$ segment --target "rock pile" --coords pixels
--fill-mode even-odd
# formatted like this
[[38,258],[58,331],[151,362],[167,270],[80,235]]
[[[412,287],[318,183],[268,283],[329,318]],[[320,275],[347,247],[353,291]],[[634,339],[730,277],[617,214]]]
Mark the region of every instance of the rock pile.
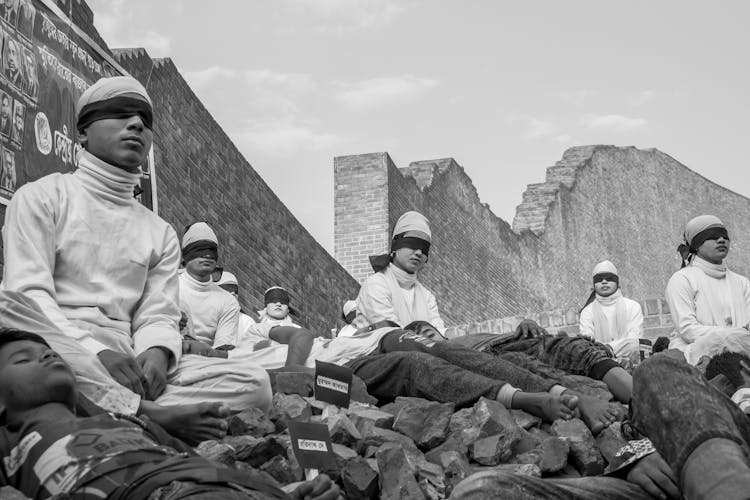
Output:
[[[323,471],[339,483],[349,499],[438,499],[448,497],[457,483],[475,472],[495,469],[510,470],[536,476],[575,477],[602,474],[608,462],[625,443],[617,424],[594,437],[583,422],[577,419],[546,424],[536,417],[519,410],[509,410],[496,401],[483,398],[472,407],[456,410],[452,404],[431,402],[423,399],[401,397],[379,409],[360,383],[356,384],[350,408],[344,409],[318,401],[311,397],[312,373],[285,376],[286,382],[276,384],[272,410],[268,416],[257,410],[249,410],[229,418],[230,435],[221,441],[206,441],[196,449],[200,454],[219,463],[239,468],[256,468],[271,476],[290,491],[304,475],[292,452],[287,422],[291,419],[327,424],[330,432],[338,469]],[[609,401],[612,396],[600,382],[578,376],[575,388]]]

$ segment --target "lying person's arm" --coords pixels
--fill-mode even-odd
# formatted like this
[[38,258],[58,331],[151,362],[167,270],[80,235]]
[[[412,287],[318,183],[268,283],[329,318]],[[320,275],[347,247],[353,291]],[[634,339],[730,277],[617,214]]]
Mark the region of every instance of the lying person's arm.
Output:
[[296,365],[305,365],[308,357],[311,351],[315,335],[307,329],[293,326],[274,326],[269,333],[269,338],[274,341],[288,345],[288,352],[285,366]]

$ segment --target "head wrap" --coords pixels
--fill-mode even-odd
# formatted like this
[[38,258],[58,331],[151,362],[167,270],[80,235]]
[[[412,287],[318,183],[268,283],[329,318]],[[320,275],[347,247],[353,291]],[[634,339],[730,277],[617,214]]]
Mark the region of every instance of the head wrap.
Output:
[[152,102],[144,86],[134,78],[127,76],[116,76],[118,77],[102,78],[88,88],[81,96],[76,106],[77,130],[81,132],[92,123],[99,120],[109,118],[126,118],[137,115],[141,117],[146,128],[153,129],[153,117]]
[[208,256],[218,260],[218,238],[214,232],[206,222],[196,222],[186,228],[182,242],[182,256],[184,261],[189,261],[199,257]]
[[273,286],[265,291],[264,296],[264,304],[266,305],[278,302],[284,304],[289,305],[290,301],[290,296],[286,289],[279,286]]
[[[617,283],[619,289],[619,274],[616,268],[612,262],[608,260],[606,260],[597,264],[592,272],[593,280],[593,285],[601,281],[606,280],[612,282]],[[591,292],[584,305],[579,311],[579,313],[596,299],[596,291],[592,288]]]
[[601,262],[594,268],[593,273],[593,282],[596,283],[605,279],[608,281],[614,282],[619,284],[619,279],[618,272],[616,268],[612,262],[606,260]]
[[233,285],[238,286],[238,281],[236,277],[233,273],[227,271],[223,271],[221,278],[217,282],[217,286],[226,285]]
[[351,324],[356,316],[357,310],[356,301],[352,300],[349,300],[344,303],[342,310],[342,318],[346,323]]
[[425,256],[428,256],[431,243],[431,231],[425,216],[418,212],[414,211],[408,211],[399,218],[393,230],[390,252],[382,255],[370,256],[369,259],[374,271],[377,272],[384,270],[389,264],[391,260],[391,253],[399,249],[404,248],[420,249]]
[[722,237],[729,240],[729,236],[726,228],[720,219],[712,215],[701,215],[690,220],[686,225],[683,236],[684,240],[677,249],[681,256],[682,260],[682,267],[686,266],[697,252],[698,249],[705,241]]

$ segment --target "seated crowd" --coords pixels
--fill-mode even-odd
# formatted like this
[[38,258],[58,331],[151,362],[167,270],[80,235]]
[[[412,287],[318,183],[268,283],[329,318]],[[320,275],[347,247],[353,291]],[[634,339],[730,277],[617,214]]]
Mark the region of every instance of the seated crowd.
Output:
[[[631,426],[639,433],[634,461],[611,478],[545,479],[493,472],[470,477],[453,490],[456,498],[488,498],[513,489],[543,498],[746,498],[750,489],[750,426],[743,410],[750,408],[750,282],[722,264],[730,247],[727,229],[717,217],[703,215],[688,222],[680,249],[684,267],[671,277],[665,292],[678,335],[668,341],[671,352],[648,358],[640,304],[623,296],[618,270],[607,260],[594,267],[591,296],[580,313],[580,336],[552,336],[532,320],[522,320],[513,334],[476,334],[448,339],[435,295],[419,281],[419,272],[427,264],[433,237],[426,217],[408,211],[396,222],[388,254],[370,257],[374,273],[364,281],[357,297],[342,306],[344,326],[334,338],[323,338],[293,320],[292,291],[273,283],[265,292],[257,320],[240,309],[240,283],[234,274],[217,269],[220,239],[205,221],[187,226],[180,242],[174,228],[132,198],[153,138],[153,109],[145,88],[129,76],[101,79],[83,93],[76,107],[79,140],[83,146],[75,173],[49,175],[18,189],[7,209],[3,228],[4,262],[0,309],[0,486],[11,485],[30,497],[189,499],[210,498],[284,498],[288,496],[263,475],[223,468],[197,456],[190,446],[227,435],[227,416],[249,408],[270,409],[272,396],[269,372],[310,369],[318,360],[349,367],[382,405],[407,395],[467,408],[483,397],[550,421],[580,417],[594,434],[626,417],[623,405],[629,405]],[[291,498],[334,499],[341,495],[338,486],[322,475],[290,492]],[[618,402],[609,402],[565,386],[566,375],[586,376],[604,383]],[[713,357],[704,377],[693,367],[705,357]],[[83,436],[97,435],[101,446],[84,445]],[[633,374],[624,368],[638,365]]]

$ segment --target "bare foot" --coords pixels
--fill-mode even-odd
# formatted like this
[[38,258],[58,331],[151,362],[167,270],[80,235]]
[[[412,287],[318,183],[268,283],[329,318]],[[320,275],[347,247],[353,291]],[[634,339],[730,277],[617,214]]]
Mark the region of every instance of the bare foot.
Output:
[[579,394],[578,397],[579,401],[578,408],[584,421],[595,436],[602,430],[612,424],[621,419],[621,413],[617,406],[598,398]]
[[226,435],[227,425],[225,418],[229,416],[229,408],[220,403],[203,403],[173,406],[163,406],[152,402],[142,401],[140,411],[159,424],[171,434],[181,439],[190,445],[196,445],[204,440],[221,439]]
[[526,411],[549,422],[559,419],[570,419],[575,415],[575,411],[578,405],[578,396],[564,394],[557,396],[547,393],[528,393],[519,391],[513,396],[512,407]]

